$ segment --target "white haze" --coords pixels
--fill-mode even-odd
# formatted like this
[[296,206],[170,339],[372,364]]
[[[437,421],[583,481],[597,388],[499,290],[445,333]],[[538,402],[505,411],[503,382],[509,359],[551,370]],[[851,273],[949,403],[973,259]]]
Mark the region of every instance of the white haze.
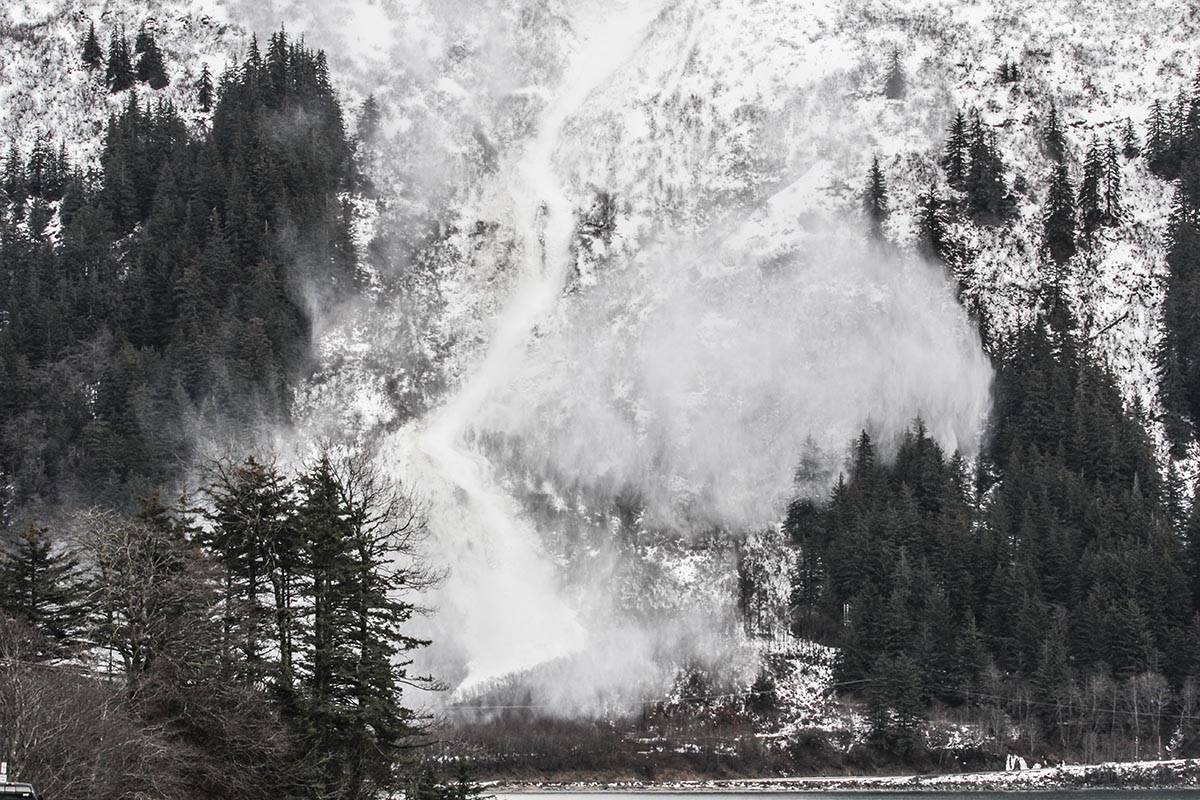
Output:
[[987,408],[991,369],[973,330],[938,269],[865,247],[856,233],[832,230],[798,244],[799,252],[767,264],[715,242],[675,242],[654,249],[645,264],[564,303],[560,321],[520,362],[511,365],[508,382],[476,420],[482,430],[501,432],[521,440],[523,452],[542,458],[554,472],[615,489],[630,487],[643,497],[654,523],[685,531],[694,526],[756,527],[780,519],[782,504],[795,492],[794,473],[808,440],[840,462],[852,435],[865,426],[887,447],[920,416],[944,447],[973,453]]
[[[595,490],[595,497],[635,494],[646,503],[645,524],[674,531],[680,542],[714,527],[736,530],[773,524],[792,491],[795,468],[810,439],[821,448],[833,475],[852,436],[863,426],[887,443],[920,415],[945,448],[973,449],[987,410],[991,373],[976,336],[939,270],[863,244],[855,229],[831,222],[762,247],[754,239],[755,219],[702,234],[666,233],[626,243],[634,258],[618,257],[590,286],[563,293],[574,265],[570,249],[576,210],[591,200],[565,179],[575,167],[563,158],[589,149],[590,132],[571,127],[572,118],[654,31],[655,15],[666,3],[632,0],[628,4],[471,2],[325,3],[288,0],[280,6],[252,5],[262,31],[281,21],[331,50],[335,70],[350,65],[357,89],[399,102],[412,85],[443,87],[420,95],[422,107],[447,94],[438,70],[456,70],[459,111],[397,132],[395,162],[417,161],[400,191],[474,198],[476,212],[512,231],[512,248],[464,258],[450,282],[475,296],[454,297],[442,325],[461,328],[448,372],[451,388],[433,411],[413,421],[391,406],[376,365],[400,362],[364,317],[319,319],[327,341],[351,340],[358,355],[322,378],[349,391],[315,403],[325,386],[310,387],[298,432],[328,431],[350,413],[387,432],[374,442],[381,464],[425,498],[432,534],[430,556],[448,571],[425,631],[435,643],[420,662],[450,684],[456,701],[515,680],[535,703],[562,713],[590,713],[665,691],[678,664],[699,662],[739,678],[749,670],[736,623],[736,584],[728,555],[688,550],[630,553],[612,540],[571,560],[545,546],[557,531],[542,529],[509,490],[506,462],[493,462],[477,442],[499,438],[520,450],[522,468]],[[472,135],[454,126],[482,126],[499,151],[495,173],[449,166]],[[465,38],[476,61],[469,70],[445,55]],[[774,217],[801,217],[783,192],[770,206]],[[472,322],[472,311],[495,308],[494,316]],[[531,7],[541,32],[523,23]],[[500,276],[493,282],[473,275],[479,270]],[[548,83],[523,87],[520,78]]]

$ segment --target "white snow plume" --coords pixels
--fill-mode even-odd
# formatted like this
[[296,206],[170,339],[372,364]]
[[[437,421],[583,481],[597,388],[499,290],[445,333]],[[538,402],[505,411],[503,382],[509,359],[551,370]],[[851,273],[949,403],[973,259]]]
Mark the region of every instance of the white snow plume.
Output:
[[[414,421],[395,407],[396,387],[411,378],[385,342],[392,323],[351,314],[320,321],[322,360],[332,365],[301,397],[300,431],[368,430],[386,467],[424,496],[429,512],[432,558],[448,572],[424,631],[434,643],[420,663],[456,689],[448,697],[463,702],[517,686],[506,695],[562,714],[591,714],[664,693],[683,663],[714,667],[729,681],[749,670],[738,622],[736,560],[727,545],[707,546],[696,533],[767,525],[777,519],[805,443],[813,438],[838,467],[846,442],[864,425],[886,440],[921,415],[945,446],[972,449],[986,409],[990,372],[971,328],[938,270],[864,245],[859,235],[833,226],[800,232],[796,220],[813,215],[802,180],[763,206],[759,185],[696,195],[697,220],[723,219],[719,229],[650,233],[672,225],[647,211],[647,186],[668,167],[653,162],[631,181],[595,168],[623,154],[590,119],[611,110],[610,124],[676,104],[668,97],[634,102],[619,89],[630,82],[655,82],[658,64],[645,32],[676,31],[681,6],[631,0],[626,5],[536,2],[537,24],[498,12],[496,23],[513,42],[491,42],[478,8],[466,9],[459,43],[432,11],[416,15],[449,51],[475,55],[435,59],[428,75],[411,66],[400,72],[416,86],[398,115],[408,121],[395,154],[405,179],[384,187],[449,221],[432,269],[443,310],[435,323],[450,344],[437,366],[449,390],[433,409]],[[592,182],[607,186],[636,209],[616,221],[618,242],[597,262],[581,254],[576,210],[589,203]],[[612,532],[603,501],[619,494],[637,497],[647,511],[638,524],[668,533],[652,543],[631,545]],[[550,486],[563,512],[559,521],[530,513],[512,467]],[[575,550],[562,546],[561,519],[572,515],[595,535]],[[526,83],[505,87],[481,65],[519,61]],[[485,168],[470,156],[478,128],[489,143]],[[448,157],[411,171],[412,154],[439,151]],[[743,160],[699,157],[710,171]],[[373,308],[371,316],[405,317],[406,310]],[[652,140],[655,126],[628,124]],[[513,449],[499,460],[497,443]]]
[[655,3],[635,4],[588,25],[589,37],[567,68],[561,87],[537,124],[532,141],[508,174],[522,254],[516,288],[502,310],[482,362],[440,409],[388,439],[381,456],[404,471],[427,494],[437,557],[451,566],[439,595],[434,638],[459,651],[465,670],[457,687],[460,693],[518,671],[573,654],[583,648],[586,636],[539,546],[537,534],[499,484],[489,464],[462,440],[493,394],[521,362],[526,342],[561,294],[571,264],[570,249],[574,220],[572,203],[558,177],[554,157],[564,124],[598,85],[633,52],[657,10]]
[[655,249],[643,264],[557,302],[554,316],[527,316],[521,334],[508,343],[499,334],[482,368],[441,412],[392,436],[384,455],[429,494],[438,553],[451,567],[433,624],[433,662],[443,675],[456,677],[460,700],[518,672],[529,699],[562,713],[584,713],[662,692],[680,663],[732,663],[737,633],[733,565],[718,552],[702,557],[702,580],[673,579],[673,601],[648,611],[646,598],[619,596],[662,575],[609,542],[582,567],[560,569],[546,557],[533,517],[510,496],[495,466],[462,439],[511,441],[524,469],[565,478],[602,496],[637,495],[645,505],[644,525],[687,537],[720,528],[745,530],[777,521],[795,487],[794,470],[813,440],[828,455],[827,474],[835,475],[849,438],[864,425],[886,444],[921,417],[946,449],[974,450],[989,404],[991,369],[971,325],[938,269],[864,245],[860,236],[832,229],[805,237],[793,251],[766,259],[736,233],[698,243],[672,242]]
[[834,459],[829,475],[836,475],[850,438],[865,426],[887,447],[920,416],[944,447],[974,453],[988,407],[992,371],[975,332],[938,269],[865,246],[858,235],[834,229],[797,241],[795,250],[766,259],[737,237],[668,243],[655,249],[641,265],[565,301],[560,323],[530,349],[525,360],[476,419],[477,428],[516,440],[526,458],[543,459],[550,473],[642,497],[651,523],[681,531],[762,526],[780,518],[784,502],[796,491],[793,474],[809,440]]

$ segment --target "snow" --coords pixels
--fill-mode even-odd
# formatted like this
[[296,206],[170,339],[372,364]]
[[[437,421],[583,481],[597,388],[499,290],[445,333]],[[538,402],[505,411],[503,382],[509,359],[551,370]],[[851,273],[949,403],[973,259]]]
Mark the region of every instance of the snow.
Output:
[[[1011,177],[1023,176],[1031,189],[1011,230],[964,230],[978,254],[965,294],[981,300],[999,334],[1029,320],[1041,275],[1038,206],[1049,165],[1037,148],[1037,123],[1053,97],[1064,121],[1076,182],[1081,152],[1092,135],[1109,136],[1127,115],[1141,128],[1150,99],[1175,96],[1195,72],[1200,19],[1173,0],[1046,0],[1040,3],[927,0],[681,0],[652,7],[647,30],[597,86],[582,80],[555,120],[562,135],[541,144],[570,211],[589,207],[598,188],[618,198],[617,236],[596,258],[576,264],[581,289],[611,286],[621,273],[655,269],[649,247],[671,235],[697,240],[716,231],[727,252],[747,252],[764,261],[809,247],[822,218],[857,218],[860,188],[872,153],[881,156],[895,209],[886,231],[903,248],[913,241],[915,196],[932,179],[948,121],[959,107],[975,106],[996,131]],[[190,87],[206,61],[215,75],[245,46],[249,26],[287,22],[289,30],[330,49],[334,73],[351,102],[376,92],[394,141],[375,165],[386,203],[361,203],[360,243],[384,226],[402,224],[417,232],[435,218],[444,233],[427,277],[439,305],[414,335],[400,312],[352,307],[319,321],[320,376],[297,394],[298,439],[322,431],[365,443],[410,421],[395,396],[428,398],[426,382],[456,385],[477,367],[493,340],[497,316],[521,278],[512,256],[530,236],[508,175],[484,169],[483,138],[502,160],[515,158],[532,141],[566,68],[596,22],[571,17],[577,3],[549,3],[527,17],[516,0],[471,4],[408,0],[402,3],[199,0],[8,0],[0,4],[0,131],[27,150],[39,130],[64,139],[73,157],[94,166],[104,119],[123,104],[80,66],[79,45],[91,19],[102,41],[119,21],[132,33],[153,17],[173,83],[164,93],[195,127],[205,124]],[[1136,158],[1122,166],[1127,218],[1071,264],[1068,286],[1084,336],[1116,373],[1127,398],[1158,409],[1152,357],[1160,336],[1168,189]],[[656,542],[638,546],[639,569],[614,576],[609,590],[625,610],[670,612],[690,605],[723,619],[736,585],[727,555],[683,542]],[[820,699],[829,679],[827,656],[801,661],[782,691],[795,714],[795,729],[857,724]],[[548,562],[576,570],[598,561],[595,548],[568,553],[562,529],[539,531]],[[595,513],[573,488],[535,477],[531,482],[559,512]],[[620,380],[609,389],[641,431],[654,412],[633,381]],[[883,68],[896,47],[908,72],[909,95],[900,102],[882,98]],[[998,85],[993,72],[1005,56],[1019,61],[1025,76],[1014,86]],[[718,341],[734,324],[714,312],[697,334]],[[656,298],[639,298],[613,328],[653,314]],[[415,353],[436,361],[433,381],[411,366]],[[682,498],[702,493],[706,487],[679,482],[672,487]],[[693,392],[684,405],[704,405],[710,398]],[[507,664],[527,669],[538,659],[532,656]],[[560,322],[552,313],[540,323],[547,332]],[[782,636],[773,647],[803,647]],[[644,591],[646,574],[663,577]],[[733,270],[733,260],[705,266]]]
[[97,36],[105,50],[113,26],[124,25],[131,42],[141,24],[153,21],[158,42],[163,50],[171,85],[159,93],[140,86],[140,98],[169,100],[192,125],[201,126],[207,116],[198,109],[194,87],[205,62],[216,78],[236,51],[243,33],[223,22],[223,13],[213,0],[156,0],[149,2],[46,0],[7,0],[0,7],[0,132],[27,153],[38,133],[46,133],[65,144],[71,158],[85,167],[95,167],[107,115],[120,111],[127,99],[125,95],[111,95],[103,86],[103,68],[90,74],[81,62],[82,42],[91,21],[96,25]]
[[1172,785],[1186,787],[1194,786],[1200,769],[1200,759],[1181,759],[1160,761],[1108,762],[1091,765],[1069,765],[1000,771],[927,775],[840,776],[649,782],[631,781],[552,783],[529,784],[493,782],[485,785],[501,799],[545,792],[590,792],[600,790],[618,792],[711,792],[738,793],[748,791],[770,793],[869,791],[902,792],[931,791],[993,791],[1044,790],[1090,786],[1104,788],[1156,788]]
[[[1126,6],[1083,0],[1054,0],[1034,6],[1004,2],[963,4],[932,0],[797,2],[793,0],[680,0],[665,6],[631,56],[567,115],[552,157],[574,208],[588,208],[598,188],[618,198],[617,237],[599,259],[578,264],[580,288],[612,286],[621,272],[663,268],[647,255],[652,244],[671,235],[700,239],[718,229],[726,253],[750,253],[764,261],[812,247],[823,218],[856,219],[864,173],[872,153],[878,153],[889,181],[894,211],[886,232],[904,248],[913,242],[915,196],[933,177],[949,119],[961,106],[977,107],[997,133],[1012,180],[1021,175],[1031,187],[1012,230],[963,230],[979,255],[967,280],[966,297],[979,298],[998,334],[1029,320],[1041,282],[1038,200],[1049,165],[1037,148],[1038,121],[1052,98],[1057,101],[1075,162],[1093,131],[1106,136],[1127,114],[1140,124],[1148,97],[1173,95],[1190,73],[1197,22],[1169,3],[1148,0]],[[403,114],[413,152],[470,161],[479,151],[464,132],[481,129],[503,158],[526,146],[537,111],[553,101],[556,77],[586,34],[563,13],[510,36],[512,51],[500,54],[475,18],[464,18],[458,40],[469,44],[464,57],[434,64],[428,78],[410,73],[380,89]],[[1156,408],[1152,357],[1159,335],[1162,294],[1161,246],[1169,196],[1166,188],[1136,159],[1123,166],[1128,218],[1119,229],[1102,232],[1090,256],[1076,259],[1068,281],[1083,333],[1118,374],[1127,397]],[[490,344],[498,310],[522,280],[508,255],[521,244],[522,215],[509,196],[508,176],[439,167],[438,211],[458,220],[447,237],[449,255],[438,281],[446,309],[433,324],[450,352],[440,365],[450,385],[472,373]],[[634,573],[610,590],[628,609],[671,608],[701,574],[716,575],[729,566],[710,554],[703,573],[685,547],[654,546],[639,551],[643,573],[671,576],[662,587],[643,595]],[[654,414],[635,382],[617,379],[608,390],[644,432]],[[882,98],[883,69],[894,47],[908,70],[909,95],[900,102]],[[630,313],[613,319],[613,330],[652,313],[671,283],[663,282],[658,297],[630,298]],[[733,329],[731,320],[715,313],[700,318],[694,335],[712,342]],[[993,72],[1005,56],[1019,60],[1025,76],[1017,86],[998,85]],[[542,530],[545,546],[567,565],[588,562],[557,547],[558,530]],[[519,64],[503,89],[484,77],[489,68]],[[331,367],[331,388],[352,393],[362,384]],[[702,495],[706,487],[675,480],[671,489],[683,498]],[[683,410],[712,402],[702,391],[679,396]],[[413,163],[396,162],[396,185],[411,184]],[[497,223],[494,235],[472,236],[479,220]],[[866,288],[862,300],[885,307],[886,294]],[[737,257],[703,266],[734,271]],[[546,491],[560,508],[568,489]],[[355,338],[354,331],[339,330],[338,342]],[[705,597],[719,609],[718,589]],[[425,143],[421,131],[438,131]]]

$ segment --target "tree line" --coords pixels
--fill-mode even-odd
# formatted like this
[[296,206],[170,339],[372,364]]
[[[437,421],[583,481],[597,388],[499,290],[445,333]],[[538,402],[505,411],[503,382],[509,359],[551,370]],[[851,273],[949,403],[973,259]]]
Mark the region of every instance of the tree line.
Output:
[[103,69],[105,86],[114,94],[134,88],[138,84],[144,84],[155,90],[165,89],[170,83],[163,53],[152,30],[144,24],[140,27],[131,50],[124,26],[114,26],[110,35],[107,51],[103,49],[97,36],[94,23],[90,23],[82,44],[80,56],[84,66],[90,72],[98,72]]
[[411,653],[426,643],[411,632],[418,593],[435,578],[414,554],[425,529],[420,508],[405,488],[389,485],[365,461],[324,452],[292,472],[258,460],[213,464],[196,497],[165,500],[196,462],[195,430],[224,430],[244,441],[264,423],[286,423],[292,387],[311,369],[309,307],[342,300],[361,286],[348,197],[360,186],[355,151],[323,54],[274,33],[263,53],[253,38],[245,58],[214,82],[206,67],[194,89],[198,106],[212,111],[210,123],[189,124],[170,103],[145,92],[165,85],[161,49],[144,26],[131,50],[121,29],[113,31],[104,65],[93,26],[84,41],[85,68],[106,71],[109,88],[124,93],[121,110],[108,116],[97,166],[74,164],[48,135],[6,153],[0,191],[0,496],[0,752],[18,774],[52,797],[364,798],[397,791],[429,800],[466,797],[475,791],[467,780],[449,781],[419,758],[427,722],[404,691],[435,687],[430,677],[410,673]]
[[1200,316],[1196,312],[1200,289],[1200,79],[1199,75],[1189,91],[1182,92],[1167,106],[1156,100],[1150,110],[1145,156],[1152,172],[1172,184],[1174,188],[1167,238],[1166,263],[1168,270],[1163,318],[1164,331],[1157,357],[1161,399],[1166,411],[1165,424],[1175,457],[1184,455],[1195,438],[1200,416]]
[[[410,673],[411,653],[427,643],[410,632],[418,593],[435,578],[416,555],[425,530],[420,507],[406,490],[388,483],[363,459],[321,453],[294,474],[258,460],[214,464],[198,498],[168,504],[153,494],[131,516],[97,509],[74,516],[55,534],[31,522],[0,560],[0,642],[0,696],[12,692],[12,704],[0,704],[0,746],[17,773],[54,796],[123,797],[143,791],[147,796],[369,798],[425,780],[414,753],[428,722],[404,703],[406,688],[434,688],[430,678]],[[147,762],[121,776],[110,773],[106,750],[56,729],[60,713],[86,729],[73,715],[90,715],[109,707],[130,734],[115,755],[120,761]],[[81,705],[72,710],[15,697],[27,692],[41,699],[44,680]],[[77,780],[87,793],[58,792]],[[76,750],[65,762],[53,750],[66,747]],[[423,791],[456,791],[434,782]],[[112,734],[100,724],[96,735]]]
[[323,54],[273,35],[264,55],[252,41],[246,60],[220,77],[210,126],[192,130],[170,103],[128,89],[122,110],[108,117],[98,167],[83,169],[42,137],[27,155],[11,148],[0,187],[0,367],[7,380],[0,407],[0,520],[12,520],[21,510],[101,503],[126,509],[158,487],[177,485],[198,428],[244,438],[261,422],[286,421],[291,387],[309,370],[308,297],[327,304],[357,289],[356,254],[346,193],[354,187],[353,149]]
[[[1178,458],[1193,440],[1199,393],[1195,286],[1200,286],[1196,258],[1200,79],[1165,111],[1159,102],[1152,107],[1144,147],[1128,118],[1103,140],[1093,136],[1084,147],[1078,187],[1071,181],[1071,157],[1057,107],[1052,101],[1039,129],[1039,144],[1049,167],[1042,213],[1043,279],[1035,319],[1008,336],[989,335],[980,309],[978,318],[997,373],[994,406],[981,455],[971,469],[960,455],[943,453],[919,420],[899,442],[875,442],[866,430],[852,445],[846,471],[826,502],[796,499],[784,524],[800,556],[793,580],[793,623],[798,633],[841,648],[837,674],[840,689],[864,700],[876,740],[906,752],[919,747],[926,719],[934,706],[967,715],[999,736],[1016,719],[1034,747],[1092,758],[1162,755],[1165,740],[1194,749],[1197,731],[1195,708],[1200,667],[1200,516],[1173,459],[1160,466],[1148,425],[1154,420],[1140,402],[1125,403],[1113,374],[1088,350],[1061,289],[1063,271],[1078,251],[1090,247],[1098,230],[1123,223],[1122,170],[1125,161],[1144,157],[1149,170],[1176,185],[1168,239],[1168,284],[1159,361],[1165,428]],[[971,257],[955,239],[962,224],[1006,225],[1014,210],[1000,150],[975,111],[955,115],[940,159],[946,190],[934,186],[917,198],[917,250],[957,272],[968,268]],[[869,235],[880,239],[887,212],[886,180],[875,160],[863,194]],[[1020,70],[1006,61],[1000,81],[1020,80]]]

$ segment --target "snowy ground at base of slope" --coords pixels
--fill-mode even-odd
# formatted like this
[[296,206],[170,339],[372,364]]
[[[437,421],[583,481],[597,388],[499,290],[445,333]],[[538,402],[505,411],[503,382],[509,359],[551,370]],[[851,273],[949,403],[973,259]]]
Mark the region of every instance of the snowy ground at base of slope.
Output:
[[1019,770],[921,775],[837,776],[653,782],[649,781],[576,782],[572,783],[489,782],[484,785],[487,792],[498,796],[563,792],[568,793],[683,793],[860,791],[928,791],[933,792],[1001,790],[1008,791],[1030,791],[1069,788],[1153,789],[1166,787],[1187,788],[1200,786],[1200,759],[1169,760],[1066,765]]

